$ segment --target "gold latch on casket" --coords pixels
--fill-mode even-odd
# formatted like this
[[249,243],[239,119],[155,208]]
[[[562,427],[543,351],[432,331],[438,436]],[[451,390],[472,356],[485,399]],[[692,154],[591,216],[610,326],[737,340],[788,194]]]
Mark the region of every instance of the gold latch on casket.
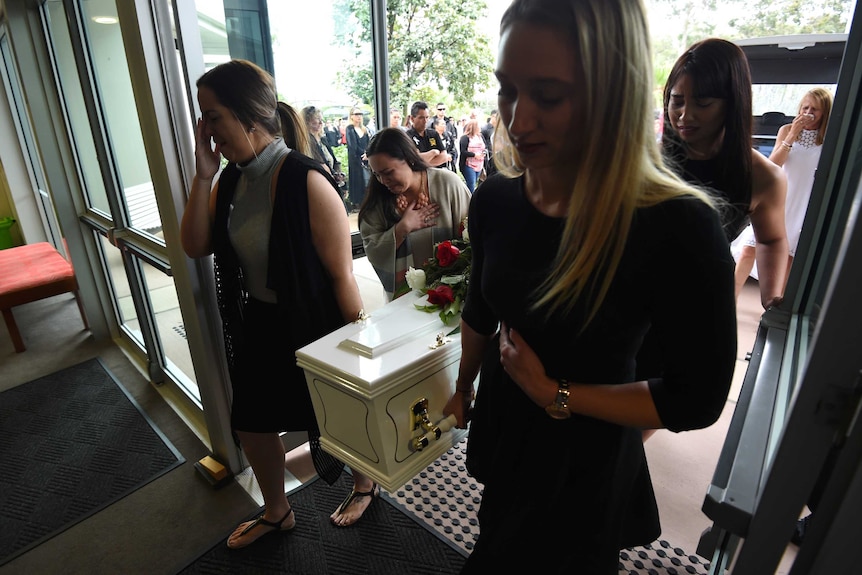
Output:
[[445,336],[443,332],[441,332],[436,335],[436,339],[435,343],[429,345],[429,349],[436,349],[443,346],[452,341],[451,339]]
[[[430,420],[428,412],[428,400],[424,397],[419,399],[411,405],[411,414],[412,430],[422,429],[425,433],[412,439],[411,446],[414,451],[420,451],[429,445],[431,439],[438,440],[441,436],[443,432],[448,431],[455,426],[457,420],[453,414],[446,418],[435,424]],[[442,335],[440,333],[438,340]]]

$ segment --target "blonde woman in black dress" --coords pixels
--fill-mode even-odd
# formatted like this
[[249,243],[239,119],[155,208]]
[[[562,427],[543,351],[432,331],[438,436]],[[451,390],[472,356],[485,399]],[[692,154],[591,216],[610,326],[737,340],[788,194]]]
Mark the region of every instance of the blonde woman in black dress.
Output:
[[[678,432],[712,425],[723,410],[734,370],[736,326],[732,260],[714,202],[702,191],[690,186],[665,167],[654,139],[653,78],[646,13],[640,0],[514,0],[502,18],[496,74],[499,84],[495,161],[498,171],[477,188],[471,199],[468,223],[473,256],[469,290],[461,321],[461,357],[456,389],[445,409],[465,428],[477,374],[479,379],[467,442],[467,469],[484,487],[479,513],[480,535],[461,573],[576,573],[580,575],[617,575],[621,548],[650,543],[661,533],[642,440],[642,429],[665,428]],[[643,337],[651,329],[665,345],[663,375],[647,380],[635,378],[635,358]],[[699,327],[695,335],[690,328],[692,310],[697,310]],[[666,256],[673,248],[682,252],[677,259]]]

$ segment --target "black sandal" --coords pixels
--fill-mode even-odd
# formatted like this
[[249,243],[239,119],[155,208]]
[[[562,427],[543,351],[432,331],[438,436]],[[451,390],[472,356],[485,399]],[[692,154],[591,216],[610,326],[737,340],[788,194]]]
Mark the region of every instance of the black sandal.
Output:
[[[280,531],[288,531],[294,527],[283,529],[282,528],[283,523],[288,519],[293,512],[293,507],[277,522],[273,522],[265,519],[263,513],[253,521],[248,524],[239,534],[240,537],[245,535],[258,525],[274,528],[269,533]],[[228,541],[228,547],[232,549],[238,549],[243,548],[255,542],[261,537],[265,536],[268,533],[264,533],[257,538],[243,545],[237,546],[231,546]]]
[[[370,491],[362,492],[357,492],[354,487],[348,496],[341,504],[336,511],[336,516],[341,515],[354,500],[360,497],[370,497],[371,501],[369,507],[378,496],[379,494],[379,486],[374,482]],[[368,508],[367,506],[366,508],[357,520],[347,525],[340,525],[331,520],[332,524],[338,527],[348,527],[358,522],[358,521]]]

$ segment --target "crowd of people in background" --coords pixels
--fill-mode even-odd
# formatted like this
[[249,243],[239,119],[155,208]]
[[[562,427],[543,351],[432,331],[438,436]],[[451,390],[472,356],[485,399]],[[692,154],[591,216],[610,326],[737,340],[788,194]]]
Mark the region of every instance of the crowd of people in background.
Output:
[[[433,108],[423,101],[415,101],[407,111],[406,117],[400,107],[391,107],[388,127],[394,127],[406,132],[415,143],[423,159],[432,167],[443,168],[459,174],[471,192],[495,170],[492,158],[493,149],[492,144],[497,122],[497,109],[486,113],[475,109],[458,119],[447,114],[447,105],[439,101]],[[363,201],[370,178],[367,159],[364,155],[370,139],[377,132],[373,116],[358,105],[351,108],[344,117],[324,119],[319,108],[308,106],[303,109],[310,134],[317,145],[311,148],[316,158],[328,166],[339,183],[347,213],[357,213]],[[347,161],[345,166],[339,163],[335,149],[345,146]],[[481,138],[481,145],[477,142],[476,137]],[[472,142],[466,152],[468,140]]]
[[[760,253],[770,271],[762,282],[764,307],[778,303],[788,274],[778,262],[784,251],[773,257],[768,245],[774,245],[781,233],[765,232],[766,221],[775,230],[781,211],[775,196],[782,196],[780,189],[774,189],[764,203],[762,190],[771,186],[781,188],[783,180],[775,169],[782,165],[778,156],[790,150],[782,145],[787,138],[779,138],[769,163],[752,152],[752,165],[742,155],[741,150],[750,148],[751,130],[740,132],[737,125],[750,115],[750,77],[740,72],[745,56],[730,42],[714,38],[691,46],[686,54],[719,50],[713,57],[729,66],[727,73],[741,92],[721,97],[739,101],[731,106],[735,117],[716,118],[718,128],[732,137],[722,137],[722,146],[738,150],[732,154],[723,148],[718,155],[706,162],[696,157],[697,142],[685,143],[687,157],[681,161],[679,144],[687,138],[678,123],[679,114],[674,111],[685,98],[684,90],[697,91],[699,87],[688,88],[677,81],[677,76],[689,81],[697,78],[696,68],[681,58],[668,82],[662,109],[655,112],[656,139],[666,159],[685,179],[720,189],[730,184],[713,181],[711,176],[696,173],[700,165],[712,165],[718,161],[742,161],[743,171],[719,171],[753,179],[752,197],[730,202],[748,208],[738,210],[741,219],[725,225],[729,242],[737,237],[740,225],[749,225],[739,237],[746,236],[734,244],[734,256],[741,260],[737,281],[737,293],[749,274],[758,280],[758,267],[753,266],[757,243],[761,243]],[[460,175],[471,193],[497,170],[493,157],[498,118],[496,108],[486,113],[476,108],[458,118],[447,114],[447,104],[438,101],[433,107],[418,99],[407,109],[397,106],[391,108],[388,126],[404,131],[416,146],[422,159],[431,167],[447,169]],[[364,152],[376,131],[373,116],[363,110],[366,106],[351,108],[347,116],[324,121],[320,118],[320,125],[308,123],[309,133],[318,145],[312,148],[319,160],[328,165],[340,183],[348,213],[358,213],[369,185],[370,169]],[[803,204],[794,217],[790,254],[792,258],[807,199],[807,195],[796,203]],[[340,146],[347,147],[347,166],[340,166],[333,150]],[[789,125],[784,128],[786,134],[796,135],[801,120],[797,116],[792,133]],[[771,173],[768,187],[759,172]],[[743,186],[731,185],[731,189],[748,189],[746,182]],[[818,93],[820,108],[824,108],[823,95]],[[756,236],[755,231],[759,226],[762,232]]]

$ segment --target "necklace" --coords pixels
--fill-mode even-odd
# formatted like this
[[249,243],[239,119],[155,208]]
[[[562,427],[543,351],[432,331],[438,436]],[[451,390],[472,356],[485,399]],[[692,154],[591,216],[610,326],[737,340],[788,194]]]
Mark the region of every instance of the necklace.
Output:
[[[416,204],[413,210],[418,210],[428,205],[429,201],[429,196],[427,190],[427,172],[425,172],[421,178],[421,187],[416,200]],[[402,214],[407,210],[409,203],[404,193],[397,195],[396,198],[396,208],[399,213]]]

